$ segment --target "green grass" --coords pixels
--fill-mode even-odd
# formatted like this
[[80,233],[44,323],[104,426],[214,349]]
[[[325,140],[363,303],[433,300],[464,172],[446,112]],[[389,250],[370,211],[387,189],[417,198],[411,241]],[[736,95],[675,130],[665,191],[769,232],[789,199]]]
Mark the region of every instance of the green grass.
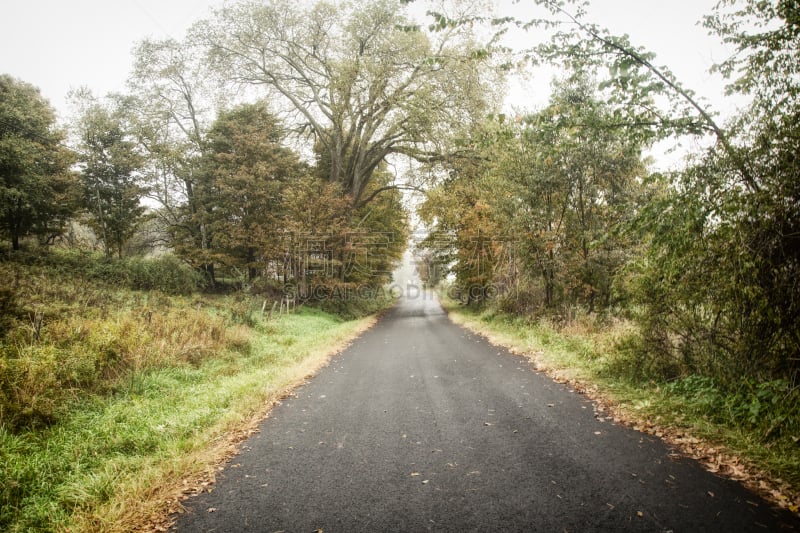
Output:
[[304,309],[263,324],[248,353],[229,353],[207,358],[196,366],[187,365],[171,368],[151,369],[124,380],[110,397],[93,396],[76,402],[59,422],[47,428],[15,434],[0,427],[0,476],[4,481],[0,493],[0,529],[7,531],[45,531],[74,529],[90,531],[126,531],[138,525],[142,519],[164,511],[164,498],[177,490],[176,481],[208,471],[224,454],[225,435],[247,426],[275,399],[323,363],[332,346],[339,346],[365,327],[371,319],[344,321],[320,311]]
[[[55,253],[0,261],[0,276],[11,281],[11,289],[0,294],[0,451],[0,531],[132,531],[175,510],[184,491],[213,476],[215,468],[279,398],[326,362],[328,357],[373,322],[373,317],[346,319],[308,306],[270,319],[261,312],[263,301],[244,294],[213,295],[190,292],[192,276],[182,272],[163,278],[160,273],[175,267],[170,259],[109,262],[87,254]],[[166,283],[159,291],[146,286],[155,280]],[[374,310],[392,303],[388,300],[374,303]],[[32,319],[42,317],[38,331]]]
[[[686,375],[669,382],[641,369],[642,362],[633,353],[630,346],[636,339],[634,326],[623,321],[600,322],[590,317],[580,317],[571,324],[557,326],[545,320],[534,321],[488,309],[468,308],[443,297],[443,303],[454,321],[485,335],[491,340],[533,360],[539,368],[557,379],[574,383],[607,406],[616,417],[634,427],[661,436],[704,462],[713,469],[740,479],[777,503],[796,512],[800,500],[800,392],[784,381],[753,385],[744,381],[736,391],[723,391],[712,379]],[[722,465],[714,464],[722,456]]]

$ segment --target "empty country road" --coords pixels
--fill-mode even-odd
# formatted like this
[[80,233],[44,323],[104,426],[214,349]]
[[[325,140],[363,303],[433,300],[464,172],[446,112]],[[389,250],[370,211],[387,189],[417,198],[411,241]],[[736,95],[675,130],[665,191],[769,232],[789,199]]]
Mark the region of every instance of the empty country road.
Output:
[[593,405],[582,396],[534,371],[528,362],[451,323],[432,294],[415,291],[408,294],[378,322],[291,397],[276,408],[218,476],[214,491],[189,499],[175,526],[178,531],[239,532],[470,531],[725,531],[781,531],[799,527],[795,516],[773,510],[769,504],[736,483],[714,476],[690,459],[677,459],[659,439],[594,418]]

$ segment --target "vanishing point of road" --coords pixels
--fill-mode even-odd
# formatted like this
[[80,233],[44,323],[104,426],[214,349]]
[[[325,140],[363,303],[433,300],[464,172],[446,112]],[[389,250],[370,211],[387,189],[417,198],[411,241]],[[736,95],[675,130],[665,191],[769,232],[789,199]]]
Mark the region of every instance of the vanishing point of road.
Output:
[[738,484],[713,475],[689,458],[679,458],[659,439],[596,418],[590,400],[534,371],[528,362],[451,323],[432,294],[416,291],[407,295],[373,327],[337,356],[293,397],[278,405],[217,479],[214,490],[186,501],[187,512],[179,517],[176,530],[186,532],[238,532],[479,531],[589,531],[718,532],[800,530],[797,517],[777,510]]

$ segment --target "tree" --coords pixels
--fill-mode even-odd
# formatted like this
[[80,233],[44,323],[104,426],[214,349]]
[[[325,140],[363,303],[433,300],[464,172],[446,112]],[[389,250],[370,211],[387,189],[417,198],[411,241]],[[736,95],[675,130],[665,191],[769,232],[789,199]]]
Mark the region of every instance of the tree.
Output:
[[206,134],[205,148],[196,185],[198,209],[194,214],[198,223],[208,228],[209,246],[215,260],[247,272],[252,281],[280,251],[280,238],[284,229],[282,196],[289,183],[300,178],[306,171],[295,153],[282,145],[284,138],[284,129],[263,103],[242,105],[221,114]]
[[[284,280],[296,294],[306,299],[321,300],[347,305],[356,299],[368,300],[372,290],[380,287],[391,279],[391,274],[406,247],[408,236],[407,222],[400,191],[394,190],[377,196],[369,204],[353,209],[351,198],[343,193],[341,183],[332,183],[313,174],[290,183],[284,192],[285,219],[283,237],[285,268]],[[388,172],[380,168],[367,192],[371,193],[385,185],[390,178]]]
[[20,250],[20,239],[28,235],[35,235],[47,241],[63,233],[66,223],[77,208],[79,195],[75,175],[69,171],[74,159],[72,153],[61,144],[64,138],[64,134],[55,128],[55,117],[53,109],[34,86],[5,74],[0,76],[0,229],[11,241],[13,250]]
[[145,218],[145,208],[141,202],[145,189],[140,185],[141,173],[145,160],[137,145],[135,138],[129,133],[131,128],[125,121],[124,102],[112,100],[106,104],[88,95],[83,95],[83,107],[77,126],[80,139],[78,148],[85,205],[90,215],[89,224],[104,244],[106,257],[114,252],[122,258],[125,244],[134,234]]
[[[169,244],[179,250],[200,250],[192,256],[197,259],[204,255],[210,255],[210,231],[201,221],[198,210],[199,201],[195,190],[200,171],[199,166],[204,150],[205,134],[212,120],[211,105],[214,98],[205,81],[200,50],[189,40],[181,42],[171,39],[161,41],[145,40],[134,49],[134,68],[129,80],[131,96],[137,103],[129,108],[132,112],[131,120],[136,126],[138,141],[147,156],[145,174],[149,198],[159,204],[156,214],[170,237]],[[213,262],[196,264],[212,283],[215,276]]]
[[288,106],[298,130],[310,132],[327,153],[330,164],[327,180],[341,184],[355,206],[360,204],[375,170],[390,154],[403,154],[423,160],[442,156],[442,149],[435,146],[455,128],[485,115],[491,91],[484,84],[488,53],[473,41],[469,26],[440,15],[437,21],[439,31],[430,36],[403,15],[401,1],[375,0],[365,3],[338,3],[318,2],[305,9],[285,0],[273,0],[266,2],[243,2],[218,10],[213,19],[194,25],[192,38],[207,44],[210,59],[226,81],[266,88]]
[[[796,281],[800,272],[800,194],[797,159],[798,149],[800,46],[800,13],[794,1],[778,0],[721,1],[704,23],[738,51],[714,69],[731,79],[728,91],[752,97],[752,105],[724,127],[717,123],[713,112],[665,68],[654,65],[654,55],[633,46],[626,37],[617,37],[566,12],[563,1],[538,0],[569,24],[570,30],[559,32],[553,42],[539,49],[547,58],[582,65],[608,65],[609,76],[602,85],[615,89],[610,98],[621,126],[640,131],[644,138],[666,137],[683,134],[709,135],[712,142],[687,168],[663,179],[663,192],[643,211],[639,221],[642,240],[651,245],[636,270],[640,273],[638,295],[645,355],[661,366],[711,376],[734,388],[744,380],[800,379],[800,338],[800,294]],[[668,105],[659,107],[653,104],[659,99]]]
[[447,175],[438,186],[429,192],[420,210],[421,219],[432,229],[422,244],[433,256],[434,268],[442,271],[432,273],[434,278],[451,272],[455,277],[455,285],[460,297],[468,303],[481,302],[491,296],[497,273],[498,259],[503,255],[504,235],[500,228],[500,219],[494,200],[498,194],[504,194],[508,186],[503,177],[498,178],[491,173],[493,161],[489,159],[489,153],[499,153],[504,147],[492,130],[492,125],[474,132],[472,137],[476,151],[473,157],[450,160]]
[[343,280],[341,276],[343,261],[343,252],[350,229],[351,215],[349,211],[350,199],[343,191],[340,184],[326,181],[311,175],[291,183],[282,193],[285,209],[282,239],[284,264],[283,269],[283,280],[286,291],[304,299],[328,299]]
[[[515,309],[545,308],[549,313],[563,306],[586,305],[590,312],[610,307],[612,282],[628,257],[629,244],[620,230],[635,211],[644,172],[639,141],[613,125],[614,118],[610,109],[597,98],[592,80],[579,73],[555,86],[555,92],[547,108],[508,124],[503,116],[473,132],[467,142],[475,151],[475,156],[451,167],[450,177],[430,194],[422,210],[423,218],[438,230],[427,240],[429,246],[439,249],[444,264],[450,264],[459,286],[472,292],[467,302],[484,300],[491,289],[500,295],[512,286],[523,290]],[[453,236],[452,240],[442,239],[442,232]]]
[[800,13],[794,1],[757,2],[748,0],[737,4],[722,2],[718,11],[706,18],[706,25],[737,48],[737,53],[716,68],[732,80],[728,90],[753,96],[752,105],[732,122],[726,133],[729,142],[714,145],[690,167],[675,177],[673,190],[655,208],[648,211],[646,220],[653,242],[641,290],[648,312],[643,315],[643,330],[650,354],[663,360],[680,360],[688,370],[714,376],[731,386],[744,378],[759,380],[786,379],[796,384],[800,376],[800,286],[800,166],[796,160],[800,147],[800,83],[797,75],[800,70]]
[[512,218],[519,235],[526,235],[522,257],[529,258],[531,270],[540,272],[544,288],[544,304],[549,307],[562,303],[587,305],[590,312],[610,305],[612,280],[627,258],[626,248],[630,245],[621,238],[620,228],[635,212],[645,169],[641,159],[642,146],[636,137],[632,137],[623,129],[614,127],[615,118],[611,109],[599,100],[593,80],[578,72],[563,82],[557,83],[550,104],[538,113],[527,117],[522,121],[519,142],[499,164],[498,171],[506,173],[520,203]]

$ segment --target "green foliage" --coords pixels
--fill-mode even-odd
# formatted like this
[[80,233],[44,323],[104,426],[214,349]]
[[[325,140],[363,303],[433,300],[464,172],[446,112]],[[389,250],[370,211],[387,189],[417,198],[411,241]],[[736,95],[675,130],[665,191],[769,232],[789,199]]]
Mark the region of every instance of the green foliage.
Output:
[[668,383],[663,387],[666,393],[680,396],[695,414],[717,423],[742,428],[756,435],[759,440],[765,443],[769,443],[778,439],[791,440],[797,437],[800,432],[800,420],[797,415],[800,404],[800,391],[785,380],[778,380],[763,382],[742,381],[735,390],[726,390],[721,387],[711,378],[695,375]]
[[77,251],[40,250],[33,252],[14,254],[8,261],[0,263],[9,269],[9,279],[21,277],[21,269],[27,270],[28,277],[40,273],[47,275],[52,273],[67,281],[99,283],[101,287],[112,287],[125,288],[133,290],[156,291],[174,295],[189,295],[202,288],[204,280],[200,274],[172,255],[168,254],[152,258],[137,258],[119,259],[98,257],[96,254]]
[[[19,306],[16,294],[12,287],[6,286],[4,287],[0,287],[0,338],[2,338],[11,327],[13,323],[13,318],[19,314]],[[0,272],[4,272],[2,269]],[[10,276],[8,279],[10,282]]]
[[341,291],[342,296],[337,296],[336,292],[331,292],[329,297],[318,299],[313,305],[324,311],[347,320],[352,320],[375,314],[389,307],[397,301],[395,295],[388,289],[377,287],[366,288],[362,287],[358,290],[349,292],[345,290]]
[[[584,305],[591,311],[608,309],[613,305],[612,290],[615,278],[636,247],[625,233],[625,226],[636,210],[643,191],[640,179],[644,173],[639,140],[612,126],[615,120],[610,109],[597,98],[591,80],[580,74],[558,85],[548,108],[522,119],[508,126],[501,120],[473,133],[467,144],[475,146],[474,161],[459,160],[452,166],[450,178],[430,194],[422,212],[425,221],[436,225],[427,245],[438,252],[443,265],[450,264],[460,290],[467,293],[467,302],[485,300],[490,292],[507,294],[505,301],[510,307],[518,297],[518,310],[542,308],[551,313],[569,306]],[[449,241],[441,235],[452,235]]]
[[58,421],[70,409],[73,402],[89,394],[104,394],[113,388],[118,377],[131,371],[174,364],[195,363],[223,348],[234,349],[241,344],[234,323],[227,329],[225,321],[201,309],[180,309],[180,302],[155,294],[126,292],[125,286],[137,289],[136,285],[155,284],[164,289],[197,289],[186,284],[188,280],[198,281],[195,271],[179,265],[175,259],[106,262],[71,254],[41,254],[24,263],[1,263],[0,271],[15,280],[13,305],[2,318],[8,326],[0,340],[0,412],[2,423],[7,429],[46,426]]
[[[283,276],[287,283],[288,292],[303,299],[323,301],[326,309],[341,309],[349,315],[359,314],[358,307],[373,305],[369,302],[354,303],[355,300],[370,299],[370,294],[378,293],[381,286],[390,280],[391,273],[405,248],[408,234],[406,216],[399,191],[392,189],[385,190],[364,206],[353,208],[351,198],[343,193],[341,185],[313,177],[294,182],[285,192],[286,216],[283,227],[287,230],[283,246],[287,252]],[[376,181],[367,190],[382,187],[389,175],[377,171]]]
[[0,235],[9,239],[14,250],[20,250],[20,239],[32,234],[46,242],[62,234],[68,219],[77,210],[79,193],[75,177],[69,170],[74,160],[73,154],[61,145],[63,134],[54,127],[55,118],[53,109],[34,86],[4,74],[0,78],[0,231]]
[[[603,128],[624,129],[626,137],[639,144],[670,137],[712,135],[715,143],[680,172],[653,180],[651,200],[627,213],[638,233],[624,232],[624,236],[645,245],[643,257],[636,257],[623,268],[624,280],[602,275],[615,270],[632,255],[625,252],[611,261],[573,263],[563,251],[555,268],[568,274],[554,285],[568,294],[579,284],[591,291],[614,286],[641,327],[641,337],[629,346],[642,372],[677,376],[697,374],[717,380],[721,386],[732,391],[743,379],[759,383],[800,379],[800,287],[796,282],[800,273],[800,199],[798,153],[800,41],[796,3],[784,0],[721,2],[705,20],[705,25],[737,51],[713,69],[730,79],[729,92],[752,97],[752,105],[724,127],[715,122],[715,113],[665,67],[655,66],[653,54],[634,46],[626,36],[617,36],[587,21],[578,3],[538,0],[554,17],[570,19],[571,25],[559,26],[551,20],[532,21],[529,26],[554,28],[553,40],[531,51],[540,60],[561,64],[578,73],[604,74],[596,85],[606,104],[602,120],[592,113],[593,105],[570,113],[568,99],[545,111],[552,120],[538,125],[539,136],[562,126],[559,117],[571,117],[590,127],[592,140],[601,138]],[[573,147],[569,131],[554,139],[556,147]],[[557,250],[568,250],[568,241],[556,241]],[[620,237],[605,227],[601,235]],[[621,243],[635,248],[636,242]],[[602,243],[605,237],[588,242]]]
[[[146,184],[149,199],[160,206],[152,213],[169,238],[168,244],[178,255],[202,260],[209,245],[206,227],[197,220],[199,199],[194,191],[201,174],[199,166],[205,147],[205,134],[214,115],[209,103],[208,78],[202,71],[202,53],[189,42],[167,39],[162,41],[145,40],[137,45],[133,53],[134,67],[129,82],[132,92],[127,98],[131,103],[126,108],[127,117],[146,159],[142,177]],[[214,263],[202,262],[194,266],[205,273],[209,282],[214,282]]]
[[[219,298],[200,311],[193,311],[196,302],[171,300],[168,307],[155,309],[157,315],[164,312],[186,315],[171,329],[153,334],[153,342],[170,353],[154,365],[144,366],[115,379],[112,393],[102,394],[71,391],[73,398],[62,406],[49,427],[12,429],[4,411],[0,431],[0,528],[4,531],[102,530],[127,531],[142,529],[144,519],[164,502],[151,502],[153,487],[163,487],[214,465],[220,458],[211,452],[228,433],[240,428],[280,391],[308,374],[310,362],[322,362],[319,354],[352,335],[363,322],[346,322],[312,308],[256,325],[260,331],[231,325],[226,319],[214,318],[215,313],[225,314],[232,302]],[[220,338],[207,355],[188,364],[181,356],[181,328],[189,329],[194,337],[211,321],[221,325]],[[48,384],[56,385],[53,375],[64,376],[57,363],[48,359],[38,364]],[[30,354],[45,351],[44,344],[27,349]],[[200,327],[193,329],[191,322],[200,320]],[[6,361],[0,357],[0,374]],[[154,316],[150,328],[156,326],[158,318]],[[132,342],[133,331],[125,335]]]
[[185,205],[183,211],[189,227],[204,227],[204,247],[198,248],[184,229],[174,233],[180,254],[198,264],[220,263],[226,267],[244,271],[249,281],[253,280],[267,264],[280,254],[279,244],[284,213],[282,202],[283,190],[288,183],[301,177],[303,168],[296,154],[282,145],[285,134],[276,118],[268,111],[264,102],[240,106],[230,111],[222,112],[206,134],[205,151],[199,163],[199,171],[195,182],[193,203]]
[[[666,193],[642,213],[642,226],[652,243],[637,291],[638,301],[645,307],[640,315],[645,348],[655,358],[680,361],[685,370],[716,378],[728,389],[745,378],[757,383],[800,379],[800,286],[796,283],[800,273],[800,179],[796,153],[800,152],[796,72],[800,45],[794,19],[786,14],[784,3],[747,2],[742,10],[709,18],[711,27],[740,47],[741,56],[720,68],[731,75],[735,64],[741,69],[730,90],[754,91],[752,107],[733,121],[726,143],[721,141],[694,164],[674,177]],[[759,14],[771,30],[750,35],[739,31],[743,19]]]
[[184,263],[174,256],[169,254],[150,259],[135,258],[127,260],[123,265],[123,273],[121,277],[126,280],[130,287],[135,290],[152,291],[158,291],[174,295],[186,295],[191,294],[203,287],[204,280],[201,274]]
[[[297,126],[312,132],[328,162],[326,180],[339,184],[357,206],[365,197],[376,170],[389,154],[400,153],[423,160],[442,153],[437,146],[451,129],[484,114],[492,91],[486,84],[490,63],[469,24],[457,24],[445,32],[406,31],[413,25],[399,1],[373,1],[356,4],[337,4],[321,1],[302,7],[283,0],[233,4],[217,11],[214,17],[194,25],[192,36],[207,46],[209,60],[223,80],[238,80],[254,87],[267,87],[297,114]],[[464,10],[464,18],[470,17],[470,8]]]
[[[337,288],[354,291],[363,285],[374,287],[387,282],[407,239],[405,214],[399,191],[389,183],[390,176],[382,167],[375,169],[371,183],[363,189],[370,199],[357,207],[339,183],[319,177],[321,169],[307,169],[295,153],[282,145],[286,133],[263,103],[241,106],[220,115],[205,136],[204,149],[193,184],[193,197],[180,210],[186,223],[174,227],[172,233],[177,253],[208,273],[213,272],[212,283],[224,273],[252,291],[274,293],[276,287],[305,299],[329,298],[316,292],[338,295]],[[202,228],[202,241],[198,243],[194,228]]]
[[107,257],[114,251],[122,258],[125,243],[132,237],[145,218],[145,207],[140,203],[145,190],[140,183],[140,175],[145,159],[138,149],[136,140],[132,135],[132,127],[125,121],[124,102],[112,102],[108,104],[98,101],[89,95],[84,95],[77,127],[80,136],[79,157],[83,187],[84,204],[90,215],[89,224],[104,244]]

